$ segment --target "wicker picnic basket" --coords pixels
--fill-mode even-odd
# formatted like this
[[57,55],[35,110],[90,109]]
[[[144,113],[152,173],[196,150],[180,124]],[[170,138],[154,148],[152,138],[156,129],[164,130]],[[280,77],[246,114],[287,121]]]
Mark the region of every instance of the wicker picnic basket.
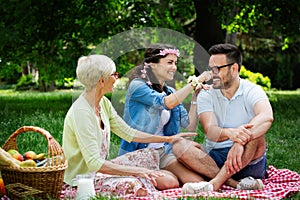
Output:
[[39,127],[31,126],[23,126],[17,130],[9,137],[5,143],[2,148],[7,151],[10,149],[18,150],[17,143],[17,136],[26,132],[33,132],[38,133],[42,135],[46,138],[48,145],[48,152],[46,155],[46,165],[42,167],[20,167],[2,166],[0,170],[4,181],[5,185],[21,183],[22,184],[40,191],[42,191],[43,195],[42,198],[59,199],[63,183],[64,172],[67,167],[67,162],[64,155],[62,148],[59,143],[55,140],[49,132]]

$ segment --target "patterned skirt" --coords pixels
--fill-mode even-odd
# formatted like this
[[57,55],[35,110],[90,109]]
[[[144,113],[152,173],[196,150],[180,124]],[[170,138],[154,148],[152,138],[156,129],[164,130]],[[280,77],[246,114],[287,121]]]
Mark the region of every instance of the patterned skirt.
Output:
[[[97,172],[95,176],[94,184],[95,190],[97,196],[112,196],[116,198],[128,198],[147,195],[147,196],[158,195],[157,190],[149,180],[139,177],[132,176],[128,176],[110,175]],[[149,148],[145,148],[132,152],[122,155],[110,161],[116,164],[130,166],[143,167],[152,170],[159,170],[159,154],[156,150]],[[75,198],[77,189],[76,187],[72,187],[68,184],[64,184],[61,195],[61,199],[71,199]],[[138,192],[140,190],[144,191],[142,193]],[[157,198],[157,196],[152,196]]]

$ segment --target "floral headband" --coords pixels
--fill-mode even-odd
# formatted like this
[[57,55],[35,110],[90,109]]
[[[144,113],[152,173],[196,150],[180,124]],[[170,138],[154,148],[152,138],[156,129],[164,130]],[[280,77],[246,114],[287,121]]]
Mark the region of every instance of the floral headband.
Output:
[[164,49],[159,51],[161,52],[157,55],[161,55],[164,56],[168,54],[174,54],[178,57],[180,57],[180,53],[178,49]]

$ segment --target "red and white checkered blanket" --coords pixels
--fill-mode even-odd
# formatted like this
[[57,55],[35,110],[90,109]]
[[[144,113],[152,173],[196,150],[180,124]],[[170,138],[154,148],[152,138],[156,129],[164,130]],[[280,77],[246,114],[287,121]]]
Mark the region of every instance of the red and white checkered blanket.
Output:
[[[224,185],[222,186],[221,191],[215,192],[203,192],[193,196],[182,196],[181,189],[182,188],[178,188],[160,191],[151,194],[147,197],[131,198],[121,198],[123,199],[146,200],[156,200],[160,199],[169,200],[174,200],[179,198],[184,199],[189,197],[191,198],[195,197],[214,198],[227,198],[250,199],[270,199],[275,200],[285,198],[300,191],[300,175],[297,173],[287,169],[277,169],[273,166],[269,166],[268,171],[267,169],[268,178],[262,180],[265,186],[263,190],[238,190],[234,188]],[[9,197],[5,196],[0,199],[3,200],[9,200]],[[63,196],[62,194],[62,199],[64,199]]]
[[[224,198],[254,199],[271,199],[273,200],[285,198],[291,195],[300,191],[300,175],[297,173],[287,169],[277,169],[273,166],[269,166],[268,171],[267,169],[268,178],[264,179],[263,182],[265,186],[263,190],[238,190],[234,188],[224,185],[222,186],[221,191],[217,192],[202,192],[197,195],[193,196],[188,197],[203,197]],[[135,200],[153,200],[161,198],[162,199],[168,199],[168,200],[187,197],[189,196],[182,196],[181,192],[181,188],[175,188],[177,189],[172,189],[161,191],[151,197],[145,197],[135,198]]]

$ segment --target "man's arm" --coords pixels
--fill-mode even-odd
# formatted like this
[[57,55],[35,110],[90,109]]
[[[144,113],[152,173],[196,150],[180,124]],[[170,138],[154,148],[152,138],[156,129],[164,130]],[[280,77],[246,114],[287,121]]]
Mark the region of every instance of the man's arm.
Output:
[[251,133],[248,129],[254,126],[250,124],[246,124],[236,128],[223,128],[219,127],[215,114],[212,112],[204,112],[199,115],[199,119],[207,138],[212,141],[219,142],[221,142],[230,139],[234,142],[237,142],[243,145],[245,145],[251,138]]
[[[248,129],[250,130],[252,135],[251,139],[256,139],[260,137],[264,137],[265,134],[270,127],[273,121],[273,114],[271,106],[269,102],[269,101],[264,99],[257,102],[254,106],[254,110],[255,116],[250,122],[253,126],[254,127]],[[257,150],[259,149],[251,149],[251,146],[250,148],[250,152],[248,149],[248,153],[244,156],[244,160],[242,160],[242,155],[244,154],[245,148],[245,147],[238,143],[234,143],[231,149],[228,154],[226,164],[225,162],[226,170],[229,173],[235,173],[239,171],[245,166],[252,160],[258,157],[257,153],[258,155],[259,153],[261,157],[261,151]],[[265,150],[265,146],[257,145],[261,147]]]
[[269,101],[266,99],[264,99],[259,101],[255,104],[254,109],[255,117],[248,123],[253,124],[253,127],[249,129],[253,135],[252,138],[253,139],[263,136],[268,130],[270,128],[273,121],[273,113],[272,108]]
[[228,139],[227,137],[221,134],[222,130],[218,125],[216,117],[214,113],[215,112],[204,112],[199,115],[199,120],[202,126],[207,138],[210,140],[218,142],[224,141]]
[[212,112],[205,112],[200,114],[199,117],[200,122],[208,139],[213,141],[220,142],[230,139],[234,142],[240,143],[240,144],[244,145],[251,140],[259,137],[265,134],[270,127],[273,121],[273,114],[271,106],[267,98],[259,101],[255,104],[254,109],[255,117],[248,123],[250,124],[245,124],[235,128],[222,128],[218,126],[217,120],[215,114]]

